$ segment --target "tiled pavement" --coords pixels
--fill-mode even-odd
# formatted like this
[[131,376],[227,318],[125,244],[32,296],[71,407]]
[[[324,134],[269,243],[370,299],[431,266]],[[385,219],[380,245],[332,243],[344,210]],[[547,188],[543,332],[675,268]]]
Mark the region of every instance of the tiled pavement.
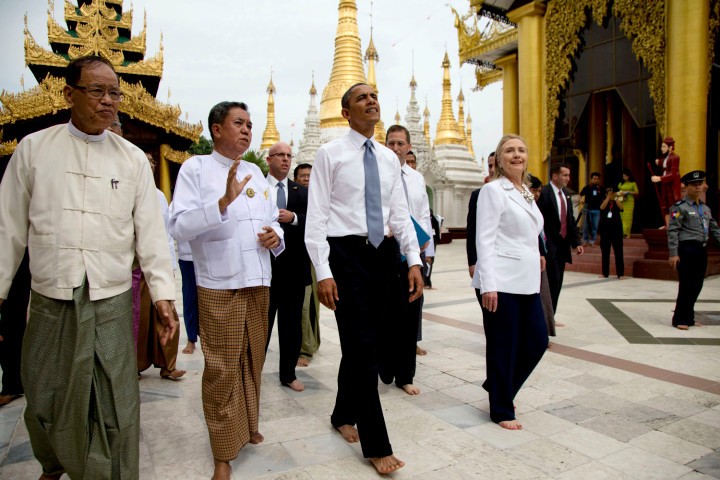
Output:
[[[487,395],[481,386],[485,376],[485,347],[480,310],[470,285],[465,262],[463,240],[440,246],[433,281],[437,289],[426,292],[423,346],[430,354],[418,358],[417,384],[423,393],[413,398],[393,386],[379,386],[394,453],[408,464],[392,478],[435,479],[687,479],[720,478],[720,277],[707,279],[697,308],[707,326],[683,332],[669,327],[677,283],[642,279],[608,280],[585,274],[567,272],[557,320],[566,324],[516,400],[523,431],[506,431],[489,421]],[[363,460],[358,446],[346,444],[329,425],[340,353],[333,314],[322,310],[322,348],[309,367],[299,369],[299,377],[308,387],[300,394],[279,385],[277,378],[277,341],[274,337],[264,371],[260,427],[265,443],[245,447],[233,463],[235,479],[358,479],[378,477],[368,462]],[[161,381],[157,370],[145,372],[140,383],[142,400],[141,479],[207,479],[212,473],[212,461],[200,401],[202,353],[179,355],[178,367],[190,370],[181,382]],[[22,418],[24,398],[0,410],[1,479],[37,479],[41,469],[33,457]]]

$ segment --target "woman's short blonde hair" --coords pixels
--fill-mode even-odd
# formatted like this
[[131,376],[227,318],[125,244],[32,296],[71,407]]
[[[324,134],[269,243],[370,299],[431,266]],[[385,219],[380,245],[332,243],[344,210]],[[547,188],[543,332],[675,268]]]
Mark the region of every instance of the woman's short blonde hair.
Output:
[[[521,140],[527,149],[527,143],[524,138],[516,134],[505,134],[500,140],[495,151],[495,161],[496,165],[493,180],[504,176],[504,170],[502,166],[503,148],[506,143],[511,140]],[[528,164],[526,163],[522,176],[524,184],[529,182],[528,171]],[[528,150],[528,158],[529,156],[529,148]],[[529,157],[528,162],[529,164]]]

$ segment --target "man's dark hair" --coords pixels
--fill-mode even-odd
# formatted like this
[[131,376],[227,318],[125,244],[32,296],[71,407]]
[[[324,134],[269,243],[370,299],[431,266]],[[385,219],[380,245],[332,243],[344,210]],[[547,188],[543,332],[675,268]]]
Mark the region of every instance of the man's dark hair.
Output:
[[396,124],[389,127],[386,134],[386,139],[392,133],[401,131],[405,133],[406,139],[408,143],[411,143],[410,136],[410,134],[407,128],[403,126],[399,125]]
[[351,86],[343,95],[341,99],[341,107],[346,109],[350,107],[350,99],[353,89],[361,85],[368,85],[368,84],[364,82],[360,82]]
[[111,62],[104,57],[92,55],[93,56],[85,56],[73,60],[67,65],[65,77],[66,79],[66,84],[70,86],[76,86],[80,79],[82,71],[85,68],[97,64],[104,64],[111,68],[117,77],[117,74]]
[[559,174],[561,169],[564,168],[570,169],[568,165],[564,163],[560,162],[551,165],[550,170],[550,172],[551,176],[557,174]]
[[535,176],[530,174],[529,176],[530,188],[536,189],[541,187],[542,186],[542,182],[539,178]]
[[293,173],[294,177],[292,178],[297,178],[298,174],[298,171],[304,169],[312,169],[312,165],[308,163],[301,163],[296,166]]
[[211,138],[214,142],[214,136],[212,130],[212,126],[215,124],[222,124],[228,115],[230,110],[234,108],[240,108],[249,113],[248,107],[244,102],[228,101],[223,101],[211,108],[208,118],[208,128],[210,132]]
[[601,176],[602,175],[598,172],[593,172],[590,174],[590,178],[596,177],[600,178]]
[[406,155],[406,156],[408,155],[412,155],[416,158],[417,158],[416,154],[411,150],[409,150]]
[[[490,157],[496,157],[496,153],[495,150],[488,155],[488,159],[489,161]],[[493,161],[493,166],[496,166],[497,164],[497,159],[495,158]]]

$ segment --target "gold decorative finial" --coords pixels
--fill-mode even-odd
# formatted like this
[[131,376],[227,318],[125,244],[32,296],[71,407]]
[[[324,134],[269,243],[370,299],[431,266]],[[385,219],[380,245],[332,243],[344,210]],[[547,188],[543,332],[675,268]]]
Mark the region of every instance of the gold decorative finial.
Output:
[[457,98],[458,104],[458,133],[463,143],[467,145],[467,136],[465,130],[464,97],[461,84],[459,94]]
[[24,78],[24,74],[21,74],[20,80],[20,84],[23,91],[25,91],[25,85]]
[[472,120],[469,112],[467,116],[466,127],[466,137],[468,150],[471,155],[475,156],[472,139]]
[[342,117],[340,101],[342,96],[349,87],[356,83],[366,82],[362,59],[361,46],[357,23],[357,8],[355,0],[339,0],[338,13],[338,21],[335,40],[335,49],[333,65],[329,81],[323,91],[320,107],[320,128],[344,127],[348,125],[347,120]]
[[312,83],[311,88],[309,92],[312,95],[316,95],[317,93],[317,91],[314,82],[314,71],[313,69],[312,76]]
[[275,123],[275,107],[274,94],[276,93],[276,89],[272,80],[272,67],[271,69],[270,80],[266,92],[268,93],[267,110],[267,122],[265,130],[262,137],[261,150],[266,150],[281,139]]
[[426,105],[423,114],[424,120],[423,129],[423,133],[425,137],[429,146],[431,144],[430,133],[430,121],[429,123],[430,112],[428,106],[428,101],[426,95]]
[[464,144],[463,140],[458,131],[458,125],[455,119],[453,109],[453,104],[451,96],[450,63],[447,51],[446,50],[442,64],[443,72],[443,90],[441,106],[441,112],[437,127],[435,141],[435,145],[450,144]]

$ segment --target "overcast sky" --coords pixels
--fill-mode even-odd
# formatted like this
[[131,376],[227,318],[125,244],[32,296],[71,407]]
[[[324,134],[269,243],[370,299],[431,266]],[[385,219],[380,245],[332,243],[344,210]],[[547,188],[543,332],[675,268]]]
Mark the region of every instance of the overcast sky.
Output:
[[[124,0],[124,10],[133,9],[133,36],[142,31],[143,12],[147,11],[147,59],[159,51],[161,32],[164,38],[164,72],[157,98],[166,103],[170,92],[170,103],[179,105],[190,122],[207,124],[207,112],[217,101],[242,100],[249,105],[254,125],[252,148],[259,148],[266,123],[267,87],[272,69],[276,95],[276,123],[282,139],[298,141],[302,136],[313,72],[318,93],[318,105],[332,68],[339,0],[133,0]],[[372,6],[373,39],[380,58],[376,71],[383,120],[386,127],[392,124],[397,109],[404,120],[410,94],[409,85],[414,65],[418,101],[423,112],[426,97],[431,115],[431,135],[433,139],[441,107],[442,83],[442,61],[446,48],[451,62],[452,96],[456,99],[461,85],[465,96],[465,112],[472,115],[474,148],[478,159],[494,149],[502,133],[502,91],[500,81],[479,92],[472,91],[476,84],[473,65],[459,66],[457,36],[450,4],[462,14],[468,11],[469,0],[375,0]],[[23,16],[27,11],[29,29],[37,42],[47,49],[47,0],[0,0],[0,16],[3,20],[0,38],[0,88],[13,93],[21,90],[20,77],[24,75],[26,90],[37,84],[29,69],[24,66]],[[363,56],[370,38],[371,4],[370,0],[357,0],[359,30]],[[64,28],[63,0],[55,0],[54,16]]]

